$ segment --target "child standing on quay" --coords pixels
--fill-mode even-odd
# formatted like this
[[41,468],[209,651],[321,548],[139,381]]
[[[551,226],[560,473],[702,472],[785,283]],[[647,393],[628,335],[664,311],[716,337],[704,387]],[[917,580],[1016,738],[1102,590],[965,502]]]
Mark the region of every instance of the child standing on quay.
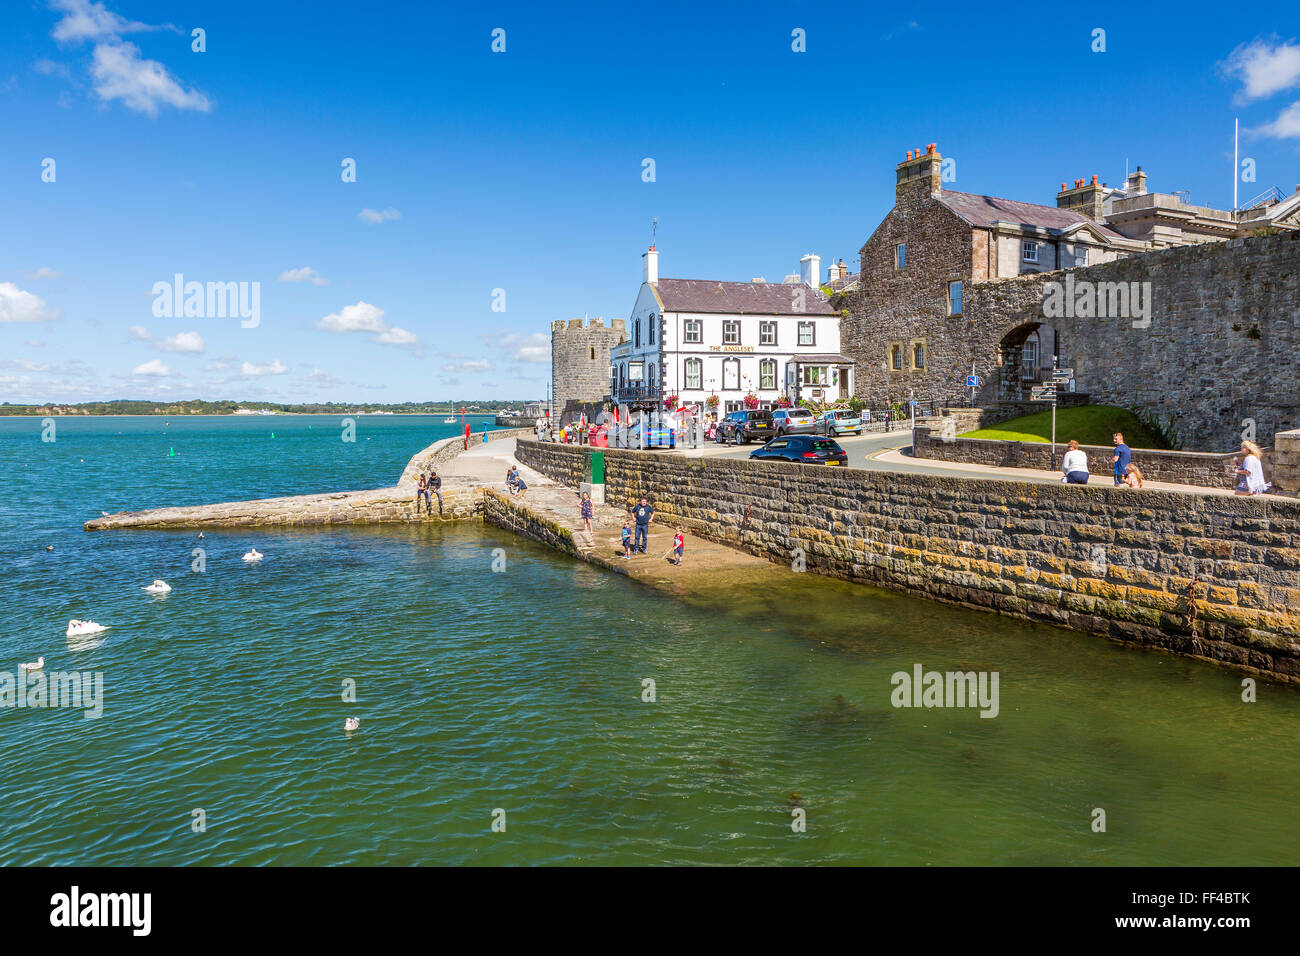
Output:
[[580,514],[582,522],[582,530],[589,534],[593,534],[592,525],[592,520],[594,513],[593,503],[590,499],[590,494],[585,491],[581,493],[580,510]]
[[632,549],[633,540],[631,526],[631,521],[630,517],[626,517],[622,529],[621,535],[622,545],[625,553],[624,555],[625,559],[630,560]]
[[673,541],[673,552],[675,556],[674,564],[678,566],[681,566],[684,550],[684,533],[682,527],[678,526]]

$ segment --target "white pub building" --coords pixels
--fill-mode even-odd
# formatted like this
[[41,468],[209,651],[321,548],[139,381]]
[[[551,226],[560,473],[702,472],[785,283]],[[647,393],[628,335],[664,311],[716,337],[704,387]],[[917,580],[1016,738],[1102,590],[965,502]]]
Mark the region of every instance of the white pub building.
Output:
[[665,410],[665,400],[676,396],[675,406],[698,406],[701,415],[709,415],[708,398],[717,396],[717,417],[744,408],[746,395],[756,396],[760,408],[772,408],[783,395],[795,405],[810,401],[831,402],[849,398],[853,392],[853,362],[840,353],[840,322],[820,288],[820,256],[808,255],[801,260],[801,274],[776,284],[757,279],[746,282],[659,278],[657,250],[652,246],[643,256],[643,281],[627,326],[627,341],[611,350],[611,394],[624,410]]

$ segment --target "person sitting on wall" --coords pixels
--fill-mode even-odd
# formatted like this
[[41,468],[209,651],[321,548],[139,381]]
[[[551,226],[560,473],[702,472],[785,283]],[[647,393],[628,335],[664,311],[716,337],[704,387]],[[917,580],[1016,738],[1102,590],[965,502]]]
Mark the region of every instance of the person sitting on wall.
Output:
[[1089,474],[1086,454],[1080,450],[1079,444],[1075,439],[1068,442],[1068,449],[1063,459],[1062,469],[1064,475],[1062,482],[1076,484],[1088,484]]
[[1234,460],[1234,467],[1239,480],[1234,492],[1238,495],[1255,495],[1264,493],[1270,489],[1271,485],[1265,481],[1262,466],[1262,451],[1254,442],[1243,441],[1241,448],[1244,458]]
[[1130,463],[1127,467],[1125,472],[1124,483],[1128,488],[1138,489],[1142,488],[1144,484],[1144,476],[1136,464]]

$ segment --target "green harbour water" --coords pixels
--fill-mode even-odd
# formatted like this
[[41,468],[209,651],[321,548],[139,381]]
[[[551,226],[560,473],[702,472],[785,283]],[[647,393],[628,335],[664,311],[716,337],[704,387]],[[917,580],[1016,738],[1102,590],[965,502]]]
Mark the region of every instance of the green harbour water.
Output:
[[[1242,675],[1200,662],[805,574],[779,589],[717,594],[663,594],[493,529],[470,524],[286,531],[82,532],[82,523],[104,511],[391,485],[417,450],[460,429],[438,417],[356,416],[356,442],[342,442],[338,416],[57,419],[57,441],[41,442],[41,419],[0,419],[0,553],[5,573],[0,673],[44,655],[46,670],[103,673],[103,716],[89,721],[76,709],[0,708],[0,861],[8,865],[443,864],[1293,865],[1300,856],[1300,687],[1258,681],[1256,703],[1242,702]],[[892,707],[892,674],[923,669],[997,672],[1000,712]],[[91,618],[111,628],[89,642],[64,637],[69,618]],[[163,599],[139,590],[157,577],[175,589]],[[239,561],[252,545],[266,555],[256,566]],[[505,549],[506,572],[493,573],[493,549]],[[1092,832],[1094,809],[1106,811],[1106,833]],[[356,703],[341,700],[346,680],[355,681]],[[806,832],[792,832],[797,809],[806,812]],[[505,810],[505,832],[492,831],[495,810]],[[201,546],[206,570],[190,570]]]

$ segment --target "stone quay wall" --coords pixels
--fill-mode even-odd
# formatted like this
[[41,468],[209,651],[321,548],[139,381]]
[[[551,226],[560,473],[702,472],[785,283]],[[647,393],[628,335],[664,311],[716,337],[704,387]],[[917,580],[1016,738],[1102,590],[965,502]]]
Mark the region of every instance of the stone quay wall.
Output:
[[[1266,497],[1242,497],[1094,486],[1074,486],[824,468],[721,458],[688,458],[618,450],[606,450],[606,500],[613,505],[647,495],[661,520],[680,521],[697,534],[788,564],[801,548],[809,571],[901,590],[941,601],[1076,629],[1133,644],[1226,664],[1282,680],[1300,682],[1300,501]],[[520,439],[515,453],[519,461],[572,488],[583,469],[584,449]]]
[[[442,487],[443,513],[416,512],[415,491],[417,476],[450,461],[465,450],[463,435],[436,442],[412,456],[396,486],[362,491],[339,492],[122,512],[88,521],[83,528],[88,531],[131,528],[144,529],[197,529],[227,527],[307,527],[347,524],[370,524],[429,521],[470,520],[481,518],[483,500],[478,488],[447,480]],[[508,430],[487,430],[488,441],[515,437],[528,429]],[[471,445],[483,441],[484,432],[471,434]]]
[[[1068,446],[1063,442],[1057,442],[1054,463],[1051,443],[965,438],[943,439],[937,427],[918,425],[913,434],[913,453],[915,457],[1005,467],[1031,468],[1045,470],[1058,469]],[[1238,483],[1233,459],[1242,453],[1206,453],[1134,448],[1131,458],[1148,480],[1230,489]],[[1113,470],[1110,461],[1114,449],[1110,446],[1081,446],[1086,455],[1090,475],[1112,478]],[[1264,454],[1265,475],[1269,474],[1269,451]]]
[[1277,433],[1272,455],[1274,468],[1273,481],[1277,490],[1293,495],[1300,495],[1300,429]]

